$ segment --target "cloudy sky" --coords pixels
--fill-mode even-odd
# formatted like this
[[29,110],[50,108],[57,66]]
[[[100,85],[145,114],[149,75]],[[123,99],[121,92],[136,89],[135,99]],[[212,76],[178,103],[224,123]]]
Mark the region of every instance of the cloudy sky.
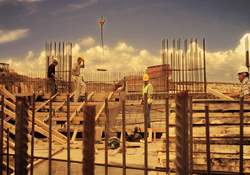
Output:
[[[0,61],[11,63],[11,67],[21,72],[43,71],[44,67],[44,44],[46,40],[68,40],[74,42],[74,56],[84,55],[88,58],[87,67],[103,67],[107,68],[111,71],[142,71],[147,65],[161,64],[160,55],[160,46],[162,38],[180,38],[184,39],[193,37],[199,39],[206,38],[207,50],[208,80],[213,81],[230,81],[235,80],[235,74],[240,66],[244,64],[245,39],[250,33],[250,15],[249,10],[250,4],[250,0],[211,0],[207,1],[197,0],[69,0],[0,0]],[[98,18],[103,15],[107,19],[104,30],[105,58],[101,57],[100,38],[99,27],[97,24]]]

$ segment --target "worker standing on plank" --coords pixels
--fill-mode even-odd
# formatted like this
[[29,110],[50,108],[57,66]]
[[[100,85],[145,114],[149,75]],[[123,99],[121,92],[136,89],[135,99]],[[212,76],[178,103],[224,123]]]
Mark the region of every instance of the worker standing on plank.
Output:
[[146,72],[145,74],[144,72],[143,79],[144,84],[142,90],[142,95],[141,104],[144,105],[145,103],[144,101],[146,95],[147,97],[147,104],[146,102],[147,106],[146,108],[148,111],[147,110],[148,115],[148,120],[147,127],[149,128],[148,130],[149,134],[148,141],[150,142],[152,141],[152,137],[151,120],[150,113],[152,105],[153,99],[152,100],[153,94],[153,86],[149,81],[149,76]]
[[80,74],[80,70],[85,67],[85,62],[83,58],[79,57],[78,57],[77,61],[72,70],[73,79],[74,83],[74,89],[75,93],[74,96],[74,102],[78,102],[79,100],[80,95],[81,97],[85,95],[86,85],[84,81],[82,76]]
[[53,58],[53,60],[51,64],[49,65],[48,69],[48,73],[47,75],[49,80],[49,84],[50,88],[51,96],[55,95],[57,92],[56,79],[55,72],[55,68],[58,64],[58,62],[57,58]]
[[238,78],[241,84],[240,93],[240,97],[246,97],[250,95],[250,88],[249,75],[248,68],[246,67],[241,67],[239,71],[238,72]]

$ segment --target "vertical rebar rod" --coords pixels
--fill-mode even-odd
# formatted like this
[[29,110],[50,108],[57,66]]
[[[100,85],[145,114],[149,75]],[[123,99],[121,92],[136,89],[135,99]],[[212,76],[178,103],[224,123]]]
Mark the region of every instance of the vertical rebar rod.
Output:
[[105,102],[105,114],[106,118],[105,123],[105,175],[108,175],[108,148],[109,132],[109,113],[108,104],[108,100],[106,97]]
[[63,83],[66,81],[65,76],[65,45],[63,40],[62,45],[62,60],[63,58],[62,66],[63,72],[62,70]]
[[170,152],[170,148],[169,150],[170,145],[169,128],[169,98],[168,96],[165,100],[165,127],[166,139],[165,144],[166,142],[166,174],[168,174],[170,169],[169,163],[170,159],[169,160],[170,156],[169,158]]
[[178,71],[178,81],[177,88],[178,86],[178,91],[181,91],[181,81],[182,83],[181,76],[181,57],[180,53],[181,55],[180,51],[181,53],[180,47],[181,49],[181,39],[178,39],[178,47],[177,45],[178,49],[177,47],[178,50],[177,55],[178,53],[177,57],[178,69],[177,73]]
[[170,66],[171,74],[171,80],[170,89],[172,93],[174,90],[174,81],[173,77],[174,73],[173,64],[173,55],[171,52],[170,57],[170,62],[171,68]]
[[70,96],[68,92],[67,95],[67,175],[70,175],[71,173],[71,160],[70,156],[71,158],[70,147],[70,137],[71,139],[70,132]]
[[190,49],[190,69],[191,83],[191,92],[193,93],[194,92],[193,87],[194,89],[194,84],[193,69],[193,40],[191,37],[189,45]]
[[59,42],[58,47],[58,64],[59,62],[58,67],[58,77],[60,85],[61,87],[61,81],[62,83],[61,78],[61,68],[62,64],[61,55],[61,42]]
[[245,39],[245,44],[246,58],[246,66],[248,69],[248,73],[249,71],[250,64],[249,61],[249,44],[248,35]]
[[182,73],[182,91],[186,90],[185,89],[185,61],[184,52],[182,52],[181,57],[182,62],[181,60],[182,64],[181,65]]
[[185,70],[185,74],[184,72],[185,76],[185,89],[187,92],[188,88],[188,69],[187,71],[188,67],[187,54],[187,38],[184,42],[184,57],[185,61],[184,59],[185,65],[185,69],[184,67]]
[[166,60],[165,47],[165,39],[162,39],[162,51],[161,49],[162,55],[162,63],[163,65],[166,64]]
[[52,156],[52,99],[50,99],[49,104],[49,139],[48,137],[49,142],[48,145],[49,143],[48,156],[48,175],[52,175],[52,162],[51,158]]
[[203,88],[203,83],[204,85],[203,80],[204,76],[203,78],[203,71],[202,73],[203,67],[202,54],[200,50],[199,55],[200,69],[199,75],[200,77],[200,85],[201,93],[204,89]]
[[1,121],[0,136],[0,175],[4,174],[3,173],[3,154],[4,150],[3,152],[4,135],[4,106],[5,108],[4,101],[4,95],[1,95]]
[[148,175],[148,118],[149,114],[148,103],[148,95],[146,92],[144,95],[144,110],[143,108],[144,112],[144,175]]
[[[49,43],[46,42],[46,46],[44,47],[46,47],[45,52],[46,50],[46,68],[45,73],[46,79],[48,78],[48,73],[49,59],[49,50],[50,46],[49,48]],[[46,80],[46,87],[46,92],[49,92],[49,84],[48,80]]]
[[72,89],[71,87],[72,77],[72,43],[70,43],[69,49],[70,47],[69,53],[70,51],[69,56],[69,84],[68,87],[69,85],[68,90],[69,94],[70,93]]
[[[68,83],[68,42],[65,42],[65,60],[66,74],[66,80]],[[68,84],[67,85],[68,87]]]
[[6,170],[6,174],[9,175],[10,174],[9,169],[9,162],[10,164],[9,157],[9,146],[10,148],[9,143],[9,139],[10,135],[9,132],[9,128],[7,128],[7,143],[6,148],[7,146],[7,152],[6,157],[7,155],[6,159],[7,158],[6,162],[7,162]]
[[199,88],[199,67],[198,63],[199,65],[198,60],[198,41],[196,37],[195,42],[195,58],[194,56],[195,62],[195,83],[196,81],[195,91],[197,92]]
[[176,60],[175,61],[176,57],[175,53],[176,55],[175,50],[176,45],[175,42],[175,38],[173,41],[173,47],[172,45],[173,49],[173,53],[172,51],[173,55],[172,54],[173,58],[173,66],[172,64],[173,70],[173,82],[174,94],[176,94],[176,69],[175,65],[176,66],[175,62]]
[[206,71],[206,52],[205,54],[206,50],[205,48],[206,48],[205,38],[203,38],[203,67],[204,71],[203,69],[204,73],[203,71],[204,75],[203,74],[204,78],[204,91],[207,96],[207,86]]
[[35,93],[33,93],[32,100],[32,115],[31,126],[32,124],[31,133],[32,137],[31,138],[31,150],[30,165],[30,175],[33,175],[34,159],[34,135],[35,131],[34,133],[35,121]]
[[92,105],[87,105],[84,107],[83,118],[83,142],[83,153],[82,170],[82,174],[85,175],[94,175],[95,173],[95,164],[94,166],[95,158],[95,120],[96,110],[96,106]]
[[241,97],[240,100],[240,141],[239,156],[240,156],[239,159],[240,160],[239,163],[239,171],[240,175],[242,175],[244,172],[244,97]]
[[207,173],[210,174],[211,174],[211,165],[210,150],[210,129],[209,125],[210,127],[209,116],[209,108],[208,104],[205,104],[205,121],[206,137],[206,157],[207,161],[206,159],[207,165]]
[[125,138],[126,132],[126,118],[125,114],[126,116],[125,111],[125,100],[122,100],[122,153],[123,169],[123,175],[126,175],[126,136]]
[[166,43],[166,47],[167,49],[166,58],[167,56],[166,60],[167,58],[166,64],[169,64],[169,43],[167,38]]

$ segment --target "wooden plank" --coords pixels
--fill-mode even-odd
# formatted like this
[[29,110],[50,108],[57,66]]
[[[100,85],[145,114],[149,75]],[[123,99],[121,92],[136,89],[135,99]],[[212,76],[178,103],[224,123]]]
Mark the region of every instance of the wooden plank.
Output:
[[208,94],[209,93],[210,93],[215,96],[221,99],[226,100],[234,100],[234,99],[222,93],[217,90],[210,88],[212,87],[207,87]]
[[[86,102],[84,102],[86,101],[82,102],[78,108],[72,113],[74,114],[71,114],[69,122],[70,121],[71,122],[77,114],[82,108],[84,106]],[[92,92],[88,95],[87,100],[87,101],[91,99],[91,98],[94,94],[94,92]],[[65,125],[66,127],[67,123],[66,121],[64,125]]]
[[[55,108],[54,112],[56,112],[61,108],[62,108],[67,101],[67,95],[65,100],[64,98],[64,100],[61,104],[60,102],[60,105]],[[49,118],[49,114],[47,114],[47,117],[46,115],[44,121],[47,121]],[[69,97],[69,98],[73,97],[74,93],[71,93]]]
[[[41,127],[40,132],[42,129],[43,133],[43,134],[47,134],[45,136],[49,137],[48,136],[48,128],[47,124],[46,124],[40,120],[36,118],[35,117],[35,122],[37,126],[39,126],[40,129]],[[54,129],[52,129],[52,134],[55,136],[52,136],[56,138],[54,139],[60,143],[62,143],[62,141],[63,139],[65,143],[67,139],[68,138]],[[8,91],[4,88],[0,89],[2,90],[1,92],[5,94],[5,99],[6,97],[11,99],[15,102],[16,101],[15,96]],[[29,118],[30,122],[32,118],[32,113],[30,110],[28,112]],[[50,100],[56,97],[57,94],[55,94]],[[12,112],[12,117],[16,118],[15,117],[15,114],[14,116]]]
[[[47,132],[49,131],[39,126],[37,126],[37,122],[35,126],[35,131],[36,131],[47,137],[48,137],[49,133]],[[17,115],[13,112],[6,108],[5,109],[5,114],[9,116],[15,120],[16,116]],[[58,135],[54,135],[53,138],[56,141],[61,144],[64,144],[65,143],[65,139],[62,138],[57,136]],[[6,123],[6,127],[7,126],[9,127],[12,134],[15,134],[15,127],[14,125],[10,125],[7,121]],[[29,126],[31,126],[31,122],[30,117],[28,122]],[[31,139],[31,135],[27,135],[29,136],[29,139]],[[37,118],[36,121],[38,121]],[[62,135],[61,132],[60,134]]]
[[[97,121],[99,118],[105,107],[105,103],[104,101],[101,107],[95,117],[95,121]],[[107,98],[108,101],[111,99],[114,93],[113,91],[111,92],[110,93]]]
[[57,93],[54,95],[49,99],[40,105],[40,106],[36,108],[35,112],[39,111],[41,109],[46,105],[52,100],[55,98],[56,98],[56,96],[60,93]]
[[71,142],[74,142],[76,138],[78,132],[78,128],[76,127],[75,127],[71,140]]

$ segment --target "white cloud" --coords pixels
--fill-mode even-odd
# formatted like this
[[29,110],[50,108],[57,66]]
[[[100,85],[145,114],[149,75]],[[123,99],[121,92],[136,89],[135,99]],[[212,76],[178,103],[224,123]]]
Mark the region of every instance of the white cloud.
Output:
[[95,42],[94,38],[90,37],[86,37],[88,38],[83,38],[80,42],[81,45],[85,47],[90,47],[94,45],[95,43]]
[[99,1],[97,0],[86,0],[86,1],[79,3],[72,3],[68,5],[69,8],[73,10],[78,10],[86,8],[95,4]]
[[[154,65],[161,64],[161,60],[160,55],[155,55],[151,53],[145,49],[137,49],[127,43],[123,42],[119,42],[113,46],[104,45],[104,57],[101,46],[94,44],[96,43],[91,36],[83,39],[77,43],[73,47],[73,61],[75,62],[78,56],[84,57],[86,61],[86,70],[90,71],[94,70],[94,71],[98,68],[102,68],[106,69],[110,72],[141,72],[148,66]],[[212,52],[206,51],[207,73],[208,81],[237,81],[237,71],[239,67],[245,64],[245,37],[250,35],[250,34],[243,36],[236,48],[228,50],[222,51]],[[8,63],[11,63],[11,67],[20,72],[45,72],[45,52],[43,51],[37,55],[31,51],[29,51],[24,59],[17,58],[13,58],[5,59]],[[90,42],[91,47],[86,47],[83,45],[83,41],[86,41],[87,46]]]
[[223,51],[211,52],[207,52],[207,58],[206,56],[207,62],[207,72],[208,80],[213,81],[219,80],[222,81],[237,81],[237,72],[239,68],[240,67],[244,65],[245,65],[245,38],[250,36],[250,33],[248,33],[243,36],[238,44],[236,48],[228,50]]
[[39,2],[44,0],[16,0],[19,2]]
[[0,30],[0,44],[11,42],[18,40],[25,37],[29,34],[30,30],[28,29],[17,29],[15,30]]

